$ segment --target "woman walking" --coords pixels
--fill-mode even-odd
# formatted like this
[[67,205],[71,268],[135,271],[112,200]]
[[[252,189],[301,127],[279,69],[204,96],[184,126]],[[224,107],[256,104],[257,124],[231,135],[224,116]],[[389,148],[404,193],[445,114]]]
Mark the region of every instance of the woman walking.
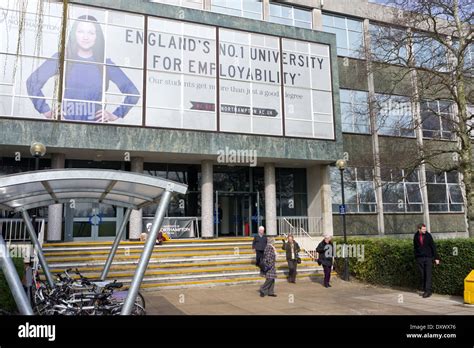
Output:
[[299,257],[298,255],[300,248],[298,244],[294,239],[293,235],[289,233],[288,238],[288,242],[283,241],[282,249],[286,251],[286,259],[288,263],[289,272],[288,277],[288,282],[292,283],[296,283],[297,266]]
[[331,287],[330,283],[330,278],[333,261],[333,253],[334,255],[333,249],[332,236],[328,235],[325,235],[323,240],[319,244],[316,249],[316,251],[318,254],[318,264],[322,264],[324,272],[324,286],[327,288]]
[[265,275],[266,280],[264,284],[260,288],[260,296],[263,297],[266,295],[274,297],[278,296],[274,292],[274,286],[276,277],[277,279],[276,270],[276,250],[274,246],[275,241],[274,238],[268,238],[266,247],[264,252],[263,261],[263,266],[262,268]]

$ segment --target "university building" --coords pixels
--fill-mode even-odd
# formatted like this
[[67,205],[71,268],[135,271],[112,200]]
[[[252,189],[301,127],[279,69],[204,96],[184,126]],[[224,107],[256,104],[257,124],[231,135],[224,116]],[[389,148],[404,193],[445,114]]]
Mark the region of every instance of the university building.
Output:
[[[415,145],[420,139],[440,137],[447,142],[457,141],[441,119],[422,113],[426,117],[431,117],[421,132],[399,127],[402,123],[415,117],[411,109],[402,107],[410,101],[412,90],[404,90],[387,97],[386,107],[381,112],[371,112],[368,99],[385,91],[382,80],[367,72],[367,59],[360,53],[370,48],[371,32],[397,24],[385,6],[366,0],[295,0],[291,1],[223,0],[176,0],[158,1],[70,0],[67,13],[66,50],[59,50],[64,9],[59,1],[28,0],[28,7],[20,8],[17,1],[5,0],[0,8],[0,176],[35,169],[35,160],[28,150],[33,142],[42,142],[48,150],[36,169],[95,168],[141,172],[188,184],[188,193],[174,198],[168,209],[170,220],[195,222],[193,235],[208,238],[231,236],[251,236],[263,224],[269,235],[277,235],[286,224],[299,224],[311,234],[343,234],[341,210],[345,210],[348,235],[408,237],[415,232],[416,224],[425,222],[437,237],[447,238],[467,235],[459,174],[455,172],[439,173],[424,167],[408,175],[395,169],[397,163],[383,163],[375,168],[373,157],[384,147],[396,147],[397,142]],[[38,212],[39,216],[47,218],[47,241],[109,240],[116,234],[124,214],[123,209],[101,204],[52,205]],[[132,212],[126,239],[138,239],[153,215],[154,207]],[[341,174],[335,163],[340,157],[348,161],[344,171],[345,207],[341,207]],[[451,113],[453,109],[443,100],[431,101],[440,112]],[[375,119],[383,111],[386,122],[379,128]],[[374,172],[381,172],[382,186],[374,181]],[[474,60],[473,48],[466,57],[471,65]],[[3,219],[16,217],[3,211]],[[58,105],[59,88],[62,104]]]

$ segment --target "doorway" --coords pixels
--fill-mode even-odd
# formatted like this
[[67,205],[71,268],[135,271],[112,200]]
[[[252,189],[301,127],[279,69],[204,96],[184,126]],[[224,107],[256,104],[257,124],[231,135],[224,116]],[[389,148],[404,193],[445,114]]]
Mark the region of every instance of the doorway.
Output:
[[116,235],[118,227],[123,217],[123,208],[118,208],[107,204],[91,203],[77,203],[73,206],[66,205],[65,216],[66,227],[65,225],[66,240],[80,241],[109,240],[113,239]]
[[258,226],[262,223],[262,214],[260,200],[260,196],[258,193],[215,191],[215,198],[214,220],[215,228],[215,233],[217,237],[237,237],[252,236],[253,233],[257,233]]

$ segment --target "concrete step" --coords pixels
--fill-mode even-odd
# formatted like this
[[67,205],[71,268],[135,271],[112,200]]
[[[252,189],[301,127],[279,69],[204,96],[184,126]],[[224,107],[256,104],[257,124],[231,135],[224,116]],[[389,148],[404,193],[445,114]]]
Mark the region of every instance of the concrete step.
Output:
[[[164,260],[169,262],[159,263],[150,263],[147,269],[167,269],[165,270],[174,269],[185,269],[199,267],[219,267],[237,265],[251,265],[255,266],[255,262],[254,258],[245,258],[241,259],[226,259],[222,261],[215,261],[212,259],[202,262],[184,262],[180,263],[172,262],[174,260]],[[79,265],[59,264],[50,265],[50,269],[52,273],[60,273],[73,266],[78,269],[81,273],[92,272],[101,272],[105,263],[101,262],[102,263],[96,263]],[[137,262],[125,262],[127,263],[114,264],[111,266],[110,271],[119,271],[136,270]],[[313,266],[316,264],[308,258],[304,260],[298,267]],[[287,265],[287,261],[282,260],[277,261],[277,266],[283,265]],[[182,261],[189,261],[188,258]]]
[[[253,237],[227,237],[225,238],[203,239],[192,238],[194,239],[174,239],[164,242],[163,245],[181,244],[185,243],[198,244],[223,243],[248,242],[252,243]],[[106,241],[77,242],[43,243],[43,248],[51,248],[74,247],[79,247],[86,246],[84,247],[110,246],[114,243],[111,239]],[[121,241],[121,245],[135,246],[144,245],[144,242],[140,241]],[[283,237],[277,237],[275,238],[277,242],[283,240]]]
[[[253,277],[262,279],[259,270],[254,266],[253,269],[247,269],[226,273],[222,272],[211,272],[192,274],[176,273],[160,274],[154,275],[156,274],[145,275],[142,284],[143,285],[151,283],[162,283],[179,281],[188,282],[203,280],[212,280],[233,279],[243,277]],[[310,268],[298,269],[298,275],[302,276],[306,275],[307,276],[318,274],[322,274],[322,268],[316,267]],[[114,277],[107,277],[108,280],[118,279],[118,280],[126,285],[130,284],[133,276],[133,273],[128,276],[112,278]],[[288,270],[277,269],[277,276],[285,278]],[[94,278],[90,279],[98,279],[98,277]]]
[[[209,266],[164,269],[147,269],[145,276],[146,278],[164,276],[186,276],[191,277],[202,274],[216,274],[229,275],[233,273],[248,272],[259,272],[259,269],[254,265],[247,264],[245,265],[237,265]],[[117,279],[121,281],[122,278],[132,278],[135,271],[135,269],[121,270],[111,269],[106,278],[112,280]],[[314,264],[307,263],[299,265],[298,270],[303,272],[307,270],[316,270],[320,271],[323,269]],[[92,279],[99,279],[101,272],[93,271],[85,271],[80,269],[81,274],[86,277]],[[288,271],[288,265],[284,263],[279,263],[277,266],[277,271]],[[78,279],[79,277],[75,275],[72,276]],[[60,271],[52,273],[60,273]]]

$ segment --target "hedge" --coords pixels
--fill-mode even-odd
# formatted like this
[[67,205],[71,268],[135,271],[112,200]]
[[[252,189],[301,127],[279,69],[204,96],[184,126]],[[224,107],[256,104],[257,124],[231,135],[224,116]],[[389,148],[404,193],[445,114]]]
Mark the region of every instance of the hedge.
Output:
[[[372,284],[417,289],[421,289],[421,277],[415,262],[412,239],[395,239],[388,237],[384,238],[348,238],[348,244],[364,245],[364,260],[349,257],[349,266],[350,274],[357,279]],[[474,268],[474,239],[463,238],[435,240],[441,264],[433,266],[433,291],[440,294],[463,295],[464,279]],[[338,274],[343,274],[344,258],[335,258],[335,267]],[[335,237],[334,242],[342,246],[343,240]]]
[[[8,284],[4,275],[0,269],[0,309],[8,312],[13,313],[17,312],[17,307],[13,297],[10,291]],[[24,267],[24,263],[23,258],[12,258],[14,264],[21,279],[23,279],[24,273],[25,272]]]

